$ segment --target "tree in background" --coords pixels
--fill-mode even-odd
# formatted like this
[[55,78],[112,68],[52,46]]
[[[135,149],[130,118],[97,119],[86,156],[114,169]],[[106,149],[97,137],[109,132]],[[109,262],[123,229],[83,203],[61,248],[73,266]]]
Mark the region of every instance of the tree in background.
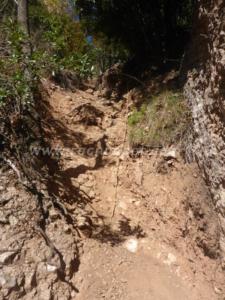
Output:
[[132,54],[137,64],[146,64],[147,61],[161,62],[165,60],[174,60],[179,58],[183,55],[184,48],[189,36],[192,16],[193,0],[103,0],[77,0],[76,4],[79,11],[80,17],[85,23],[90,33],[94,34],[101,32],[123,44]]

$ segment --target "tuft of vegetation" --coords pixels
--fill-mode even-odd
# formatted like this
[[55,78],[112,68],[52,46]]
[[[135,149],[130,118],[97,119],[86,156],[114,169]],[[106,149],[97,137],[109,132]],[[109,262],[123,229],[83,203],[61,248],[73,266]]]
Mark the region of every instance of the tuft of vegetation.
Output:
[[167,146],[175,142],[179,142],[183,136],[190,122],[190,115],[181,91],[172,91],[166,90],[150,98],[150,100],[143,104],[139,110],[135,109],[129,117],[128,119],[129,131],[129,139],[131,146],[136,147],[142,146],[149,148],[155,148]]

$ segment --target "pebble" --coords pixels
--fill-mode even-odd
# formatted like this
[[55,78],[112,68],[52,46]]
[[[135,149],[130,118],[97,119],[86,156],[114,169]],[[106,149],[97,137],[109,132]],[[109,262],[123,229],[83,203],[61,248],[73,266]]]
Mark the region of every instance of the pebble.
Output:
[[11,289],[16,287],[17,285],[17,281],[15,277],[11,277],[2,273],[1,275],[0,273],[0,286],[7,289]]
[[93,199],[95,198],[95,192],[92,190],[91,190],[88,195],[89,195],[90,198]]
[[4,264],[12,260],[16,253],[17,252],[11,251],[6,251],[8,252],[1,253],[0,256],[0,264]]
[[121,201],[120,201],[118,205],[118,207],[124,210],[127,210],[127,204],[125,202]]
[[55,272],[57,269],[57,267],[53,265],[47,264],[47,271],[53,273],[51,272]]
[[92,94],[93,94],[94,90],[93,92],[93,89],[90,88],[86,90],[87,93]]
[[94,182],[92,181],[87,181],[87,183],[86,181],[84,185],[89,188],[93,187],[94,186]]
[[65,99],[69,101],[72,101],[74,99],[70,96],[66,96]]
[[172,150],[171,150],[164,154],[163,157],[166,159],[176,159],[177,157],[176,150],[174,149]]
[[71,232],[71,229],[69,225],[67,224],[65,225],[64,226],[64,232],[68,234],[69,233]]
[[177,259],[175,255],[171,253],[169,253],[166,260],[164,260],[164,263],[170,266],[175,263],[176,263]]
[[7,225],[5,224],[9,224],[9,222],[8,218],[4,216],[0,216],[0,224]]
[[136,253],[138,248],[138,243],[137,239],[134,239],[132,238],[128,240],[125,242],[125,247],[128,251],[132,253]]
[[54,221],[55,220],[59,218],[59,215],[57,211],[53,208],[49,210],[49,217],[52,218],[50,219]]
[[15,217],[11,215],[10,217],[9,215],[9,221],[11,226],[14,226],[18,224],[19,220]]

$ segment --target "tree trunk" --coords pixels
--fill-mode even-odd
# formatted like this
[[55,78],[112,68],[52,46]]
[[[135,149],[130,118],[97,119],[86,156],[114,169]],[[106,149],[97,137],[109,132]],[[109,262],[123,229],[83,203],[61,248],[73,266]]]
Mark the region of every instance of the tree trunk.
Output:
[[28,17],[28,0],[18,0],[18,23],[23,32],[28,36],[29,36],[29,32]]
[[17,18],[18,24],[20,28],[24,34],[25,35],[23,43],[23,49],[24,55],[28,57],[31,53],[31,46],[29,38],[30,36],[29,27],[28,8],[28,0],[18,0],[18,5]]

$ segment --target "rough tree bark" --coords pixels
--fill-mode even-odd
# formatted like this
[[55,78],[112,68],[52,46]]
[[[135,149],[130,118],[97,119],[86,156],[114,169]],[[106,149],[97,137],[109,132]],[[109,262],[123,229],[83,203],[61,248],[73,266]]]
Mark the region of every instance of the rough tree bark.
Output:
[[23,50],[24,54],[29,56],[31,53],[31,47],[29,39],[30,34],[29,29],[28,9],[28,0],[18,0],[17,16],[17,20],[20,27],[25,36],[24,39]]
[[185,65],[188,70],[187,75],[187,82],[185,88],[185,94],[192,110],[193,120],[192,143],[192,154],[197,161],[204,174],[205,178],[209,185],[212,195],[214,206],[219,218],[221,226],[221,232],[220,245],[222,253],[225,258],[225,71],[224,67],[225,63],[225,2],[222,0],[198,0],[198,13],[193,28],[193,36],[190,48],[188,51]]
[[18,3],[18,22],[21,28],[26,35],[29,35],[28,15],[28,0],[19,0]]

